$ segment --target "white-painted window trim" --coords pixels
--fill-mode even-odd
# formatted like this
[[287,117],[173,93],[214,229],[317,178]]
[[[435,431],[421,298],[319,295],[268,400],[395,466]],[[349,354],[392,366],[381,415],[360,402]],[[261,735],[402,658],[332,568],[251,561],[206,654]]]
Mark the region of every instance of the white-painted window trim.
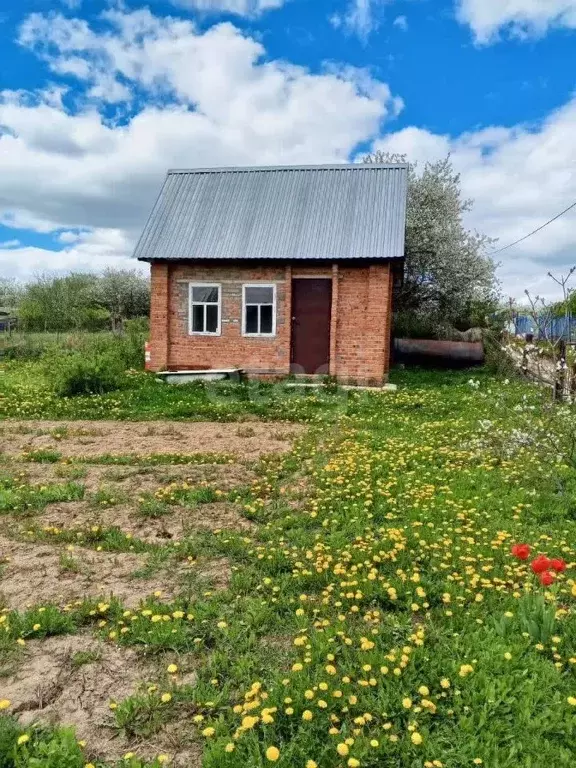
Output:
[[[275,283],[256,282],[242,284],[242,335],[246,337],[267,338],[271,338],[276,336],[277,318],[277,287]],[[272,333],[250,333],[246,331],[246,312],[247,306],[263,306],[261,304],[246,303],[246,288],[271,288],[273,292],[272,311]],[[260,311],[259,313],[259,323],[260,321]],[[266,303],[264,306],[268,306]]]
[[[188,299],[188,329],[189,335],[210,336],[221,336],[222,314],[222,288],[220,283],[208,282],[189,282]],[[218,309],[218,321],[216,331],[194,331],[192,327],[193,319],[193,312],[192,310],[194,305],[202,305],[205,307],[208,305],[217,305]],[[193,287],[210,288],[218,288],[218,302],[197,302],[193,301]],[[206,309],[204,309],[204,328],[206,325]]]

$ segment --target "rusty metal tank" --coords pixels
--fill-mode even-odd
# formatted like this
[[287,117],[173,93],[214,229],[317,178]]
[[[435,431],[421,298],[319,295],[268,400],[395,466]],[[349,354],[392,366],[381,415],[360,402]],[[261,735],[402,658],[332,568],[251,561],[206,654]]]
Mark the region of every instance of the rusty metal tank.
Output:
[[482,342],[474,342],[416,339],[394,339],[394,361],[400,362],[424,365],[428,364],[432,365],[462,367],[481,365],[484,361],[484,348]]

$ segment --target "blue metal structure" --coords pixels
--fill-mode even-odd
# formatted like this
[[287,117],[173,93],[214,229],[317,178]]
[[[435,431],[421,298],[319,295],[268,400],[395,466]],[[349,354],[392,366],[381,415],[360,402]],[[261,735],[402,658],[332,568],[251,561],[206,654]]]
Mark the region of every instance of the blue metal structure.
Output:
[[576,318],[572,317],[569,321],[564,317],[553,318],[547,323],[545,328],[538,328],[538,325],[533,318],[527,315],[518,315],[515,320],[515,331],[517,335],[524,335],[528,333],[533,333],[535,338],[547,338],[550,340],[564,339],[566,341],[576,341]]

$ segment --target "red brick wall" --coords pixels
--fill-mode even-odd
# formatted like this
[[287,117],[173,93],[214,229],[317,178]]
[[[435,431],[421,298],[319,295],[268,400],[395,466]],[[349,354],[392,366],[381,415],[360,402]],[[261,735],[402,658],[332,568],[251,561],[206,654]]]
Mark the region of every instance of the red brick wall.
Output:
[[163,261],[151,265],[151,297],[150,320],[150,364],[146,366],[155,371],[164,370],[168,364],[168,353],[169,339],[167,331],[167,319],[169,311],[168,305],[169,293],[169,274],[171,266]]
[[388,264],[379,264],[367,267],[351,267],[340,264],[338,270],[338,298],[336,328],[336,358],[333,372],[338,378],[357,380],[364,383],[379,383],[386,379],[389,367],[391,295],[391,273]]
[[[286,266],[263,267],[190,264],[180,263],[173,266],[171,279],[172,289],[169,329],[171,342],[168,366],[178,368],[213,368],[240,367],[253,374],[285,375],[289,373],[290,355],[290,323],[287,311],[286,277]],[[255,281],[275,283],[277,308],[276,323],[276,336],[271,338],[242,337],[242,284]],[[188,281],[220,282],[222,295],[221,336],[189,336],[188,331]]]
[[[183,262],[172,264],[157,262],[151,266],[152,289],[150,351],[152,370],[239,367],[254,375],[286,375],[290,372],[291,277],[331,276],[333,281],[332,300],[330,372],[341,379],[377,384],[385,380],[388,371],[391,299],[391,271],[387,264],[357,267],[338,265],[293,264],[289,266],[222,265],[213,263]],[[272,338],[242,337],[242,283],[258,281],[276,283],[277,300],[276,336]],[[188,285],[190,281],[221,283],[222,289],[222,319],[220,336],[191,336],[188,332]]]

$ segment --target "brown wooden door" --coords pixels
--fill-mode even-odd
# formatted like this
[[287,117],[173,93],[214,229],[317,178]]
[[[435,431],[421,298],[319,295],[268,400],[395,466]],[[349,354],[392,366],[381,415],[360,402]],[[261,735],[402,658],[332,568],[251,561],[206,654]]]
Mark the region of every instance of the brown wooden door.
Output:
[[329,373],[330,345],[330,328],[332,279],[312,278],[308,279],[292,279],[292,344],[291,369],[293,373],[324,374]]

